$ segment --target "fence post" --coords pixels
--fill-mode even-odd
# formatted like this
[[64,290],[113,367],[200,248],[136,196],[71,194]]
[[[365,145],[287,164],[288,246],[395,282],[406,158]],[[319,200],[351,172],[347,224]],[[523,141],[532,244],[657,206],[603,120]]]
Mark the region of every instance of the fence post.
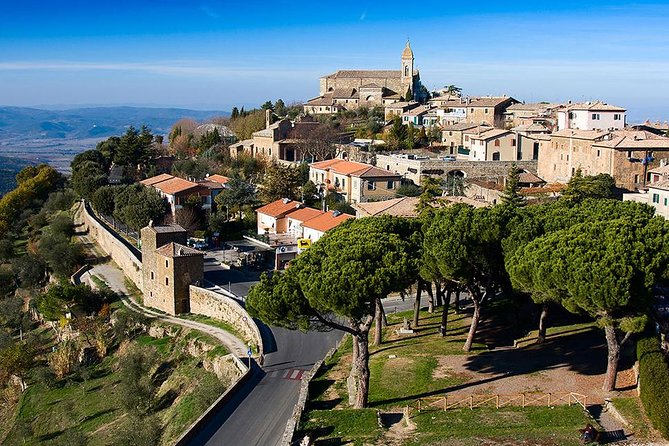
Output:
[[499,409],[499,394],[497,394],[496,397],[496,408]]
[[522,397],[522,406],[524,409],[525,405],[525,396],[523,392]]
[[421,410],[421,401],[422,400],[418,399],[418,412],[422,411]]
[[549,391],[548,396],[548,406],[552,405],[551,404],[551,394]]
[[473,410],[473,395],[470,395],[470,409]]

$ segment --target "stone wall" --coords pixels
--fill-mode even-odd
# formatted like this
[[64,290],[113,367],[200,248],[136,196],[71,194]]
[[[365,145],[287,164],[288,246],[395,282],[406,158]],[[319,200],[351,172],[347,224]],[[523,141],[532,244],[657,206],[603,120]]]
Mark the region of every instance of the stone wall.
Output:
[[242,306],[233,299],[215,292],[192,285],[189,287],[190,295],[190,312],[194,314],[199,314],[223,321],[233,326],[245,340],[252,342],[258,349],[258,355],[263,355],[264,353],[261,335],[258,327],[251,317]]
[[125,274],[140,290],[143,289],[142,270],[142,263],[140,258],[127,246],[128,242],[121,239],[114,232],[107,229],[104,224],[95,217],[90,209],[82,204],[80,210],[77,214],[77,223],[83,223],[88,231],[90,237],[94,239],[100,248],[122,269]]
[[[449,172],[459,171],[465,173],[465,178],[478,179],[495,182],[501,178],[506,178],[514,161],[444,161],[436,158],[421,160],[415,160],[400,158],[389,155],[376,154],[376,166],[385,169],[395,172],[419,184],[422,176],[428,176],[445,178]],[[526,170],[534,174],[537,174],[537,161],[515,161],[518,168]]]

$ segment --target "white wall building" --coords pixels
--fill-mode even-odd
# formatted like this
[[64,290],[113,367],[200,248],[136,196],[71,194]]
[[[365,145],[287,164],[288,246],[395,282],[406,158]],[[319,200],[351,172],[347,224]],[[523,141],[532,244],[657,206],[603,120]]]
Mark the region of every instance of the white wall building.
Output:
[[570,129],[583,130],[619,130],[624,128],[626,124],[626,109],[604,103],[599,100],[594,102],[568,104],[557,110],[557,124],[558,130]]

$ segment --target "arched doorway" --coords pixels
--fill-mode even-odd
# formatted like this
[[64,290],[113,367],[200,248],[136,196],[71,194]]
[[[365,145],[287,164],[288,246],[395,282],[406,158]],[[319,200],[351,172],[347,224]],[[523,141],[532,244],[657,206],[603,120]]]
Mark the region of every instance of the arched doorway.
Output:
[[464,196],[465,194],[466,185],[465,181],[466,177],[466,172],[458,169],[455,169],[448,172],[446,176],[446,180],[444,185],[446,194],[450,196]]

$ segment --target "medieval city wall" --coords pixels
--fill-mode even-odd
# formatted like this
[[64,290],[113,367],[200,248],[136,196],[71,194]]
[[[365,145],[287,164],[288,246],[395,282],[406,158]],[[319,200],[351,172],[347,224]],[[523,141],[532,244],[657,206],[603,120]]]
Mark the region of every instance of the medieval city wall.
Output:
[[129,242],[123,240],[116,234],[106,228],[104,223],[100,221],[93,215],[91,210],[86,206],[82,204],[77,218],[82,220],[76,223],[83,223],[88,231],[89,235],[112,260],[122,269],[125,274],[140,290],[143,289],[142,270],[142,263],[140,257],[127,246]]
[[223,321],[233,326],[240,334],[246,340],[258,347],[258,354],[263,355],[263,345],[260,330],[252,318],[241,305],[233,299],[215,292],[192,285],[189,287],[190,297],[190,312],[194,314],[199,314]]

